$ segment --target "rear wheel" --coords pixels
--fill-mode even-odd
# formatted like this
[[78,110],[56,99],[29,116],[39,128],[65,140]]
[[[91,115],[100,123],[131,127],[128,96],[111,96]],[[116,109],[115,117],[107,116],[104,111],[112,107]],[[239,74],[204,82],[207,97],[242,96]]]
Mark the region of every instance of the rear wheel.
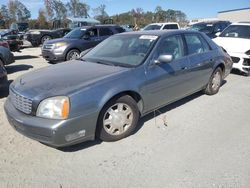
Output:
[[74,49],[72,50],[70,50],[67,54],[66,59],[67,61],[72,60],[78,59],[80,56],[80,52],[78,50]]
[[51,36],[46,35],[42,37],[41,39],[41,43],[42,45],[45,41],[50,40],[51,40]]
[[31,42],[32,47],[38,47],[40,45],[36,42]]
[[136,101],[131,97],[126,95],[121,97],[117,99],[112,100],[105,105],[99,116],[97,126],[97,137],[104,141],[116,141],[126,137],[130,135],[135,129],[137,125],[139,118],[139,112]]
[[222,69],[218,67],[213,73],[204,91],[205,94],[209,95],[213,95],[217,93],[218,93],[219,90],[222,83]]

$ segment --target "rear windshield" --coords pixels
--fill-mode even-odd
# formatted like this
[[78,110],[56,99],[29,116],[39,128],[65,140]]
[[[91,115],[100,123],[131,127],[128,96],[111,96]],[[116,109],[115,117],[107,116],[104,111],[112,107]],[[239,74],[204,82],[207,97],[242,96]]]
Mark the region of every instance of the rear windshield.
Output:
[[200,31],[201,32],[208,33],[212,33],[214,29],[214,28],[213,24],[193,24],[195,25],[191,26],[190,30]]
[[156,25],[150,25],[146,26],[143,30],[161,30],[159,29],[163,26],[161,25],[159,25],[155,24]]

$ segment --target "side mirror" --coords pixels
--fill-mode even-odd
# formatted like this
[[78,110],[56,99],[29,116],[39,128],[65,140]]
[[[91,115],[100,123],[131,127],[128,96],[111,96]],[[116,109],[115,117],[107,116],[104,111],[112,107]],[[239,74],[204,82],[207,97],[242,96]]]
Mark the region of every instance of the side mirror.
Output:
[[154,63],[157,64],[166,63],[170,63],[173,59],[173,55],[168,54],[166,55],[160,55],[157,60],[156,59]]
[[215,34],[218,38],[219,36],[221,33],[222,32],[218,32]]

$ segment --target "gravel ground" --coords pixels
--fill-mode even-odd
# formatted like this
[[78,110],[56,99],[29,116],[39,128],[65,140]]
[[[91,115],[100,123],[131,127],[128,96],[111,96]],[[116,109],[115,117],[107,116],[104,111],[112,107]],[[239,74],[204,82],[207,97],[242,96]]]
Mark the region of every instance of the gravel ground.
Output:
[[[207,187],[250,187],[250,125],[249,121],[250,91],[250,78],[231,73],[218,94],[214,96],[208,96],[198,93],[166,107],[161,110],[162,114],[158,114],[156,118],[151,114],[143,118],[137,131],[134,135],[120,141],[112,143],[98,142],[89,142],[66,148],[62,150],[55,149],[34,141],[19,134],[8,124],[3,108],[4,102],[8,93],[1,91],[0,100],[0,187],[47,187],[71,187],[105,187],[109,188],[126,187]],[[10,81],[27,72],[46,66],[53,66],[45,62],[39,55],[41,53],[39,48],[25,48],[22,53],[16,53],[17,62],[7,67]],[[163,119],[165,119],[167,126],[164,125]]]

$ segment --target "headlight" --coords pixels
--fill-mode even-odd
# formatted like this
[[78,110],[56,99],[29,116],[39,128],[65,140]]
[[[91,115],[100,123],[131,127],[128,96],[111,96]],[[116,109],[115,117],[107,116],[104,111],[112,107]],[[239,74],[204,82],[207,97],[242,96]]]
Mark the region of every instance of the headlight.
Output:
[[40,117],[51,119],[67,119],[69,114],[70,105],[69,102],[69,98],[65,96],[60,96],[56,97],[48,98],[44,100],[39,104],[36,114],[39,118]]
[[244,54],[250,55],[250,50],[249,50]]
[[57,48],[67,45],[66,44],[65,42],[58,42],[60,43],[56,43],[55,46]]

